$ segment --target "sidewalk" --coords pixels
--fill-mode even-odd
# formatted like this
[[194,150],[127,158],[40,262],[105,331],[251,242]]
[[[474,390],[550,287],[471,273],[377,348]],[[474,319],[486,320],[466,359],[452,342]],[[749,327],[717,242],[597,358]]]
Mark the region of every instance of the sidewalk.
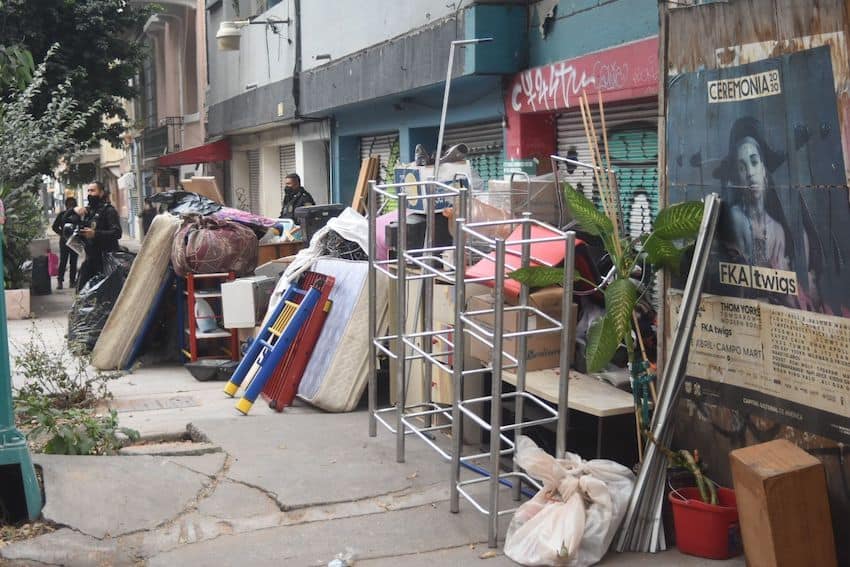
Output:
[[[338,554],[351,553],[358,566],[431,565],[514,565],[497,549],[493,555],[486,545],[486,519],[463,501],[459,515],[448,512],[448,465],[415,438],[408,441],[406,464],[395,463],[395,438],[383,429],[375,439],[367,435],[367,413],[327,414],[301,404],[279,414],[258,403],[247,418],[233,410],[234,401],[221,394],[222,383],[197,383],[181,366],[142,368],[113,382],[111,388],[121,424],[138,429],[143,436],[175,439],[189,432],[197,444],[177,443],[159,449],[172,454],[110,457],[33,456],[43,468],[46,494],[44,517],[56,525],[57,531],[1,548],[0,557],[15,565],[252,565],[325,565]],[[72,296],[67,290],[34,299],[39,332],[50,341],[61,341]],[[658,554],[609,554],[601,565],[744,566],[743,558],[726,562],[701,560],[670,551]],[[9,321],[12,341],[25,339],[31,322]],[[510,518],[500,521],[503,535]],[[507,492],[501,502],[512,505]]]

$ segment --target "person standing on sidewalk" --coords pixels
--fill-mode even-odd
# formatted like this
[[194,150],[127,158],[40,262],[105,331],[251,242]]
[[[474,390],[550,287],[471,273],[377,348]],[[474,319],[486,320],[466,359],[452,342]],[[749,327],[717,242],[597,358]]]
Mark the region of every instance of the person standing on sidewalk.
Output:
[[316,205],[315,201],[310,194],[301,184],[300,176],[296,173],[289,173],[285,178],[284,198],[279,218],[294,220],[294,213],[296,208],[303,206]]
[[80,271],[77,288],[81,289],[91,277],[103,271],[105,255],[119,250],[119,241],[122,235],[122,231],[117,210],[108,202],[108,195],[102,183],[97,180],[88,185],[88,203],[79,234],[83,237],[86,257]]
[[63,285],[66,266],[70,263],[70,274],[69,286],[73,288],[76,284],[77,272],[78,255],[67,246],[67,240],[64,229],[66,223],[76,226],[80,223],[80,218],[74,210],[78,203],[74,197],[68,197],[65,201],[65,210],[58,214],[52,225],[52,229],[59,237],[60,258],[57,278],[58,280],[57,289],[63,289]]

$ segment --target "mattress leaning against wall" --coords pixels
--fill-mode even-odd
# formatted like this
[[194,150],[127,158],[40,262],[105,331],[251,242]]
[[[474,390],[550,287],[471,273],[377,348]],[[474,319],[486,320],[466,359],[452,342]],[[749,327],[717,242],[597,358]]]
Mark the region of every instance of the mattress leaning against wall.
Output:
[[181,224],[180,218],[168,214],[156,216],[144,240],[141,248],[130,270],[123,288],[92,352],[92,365],[99,370],[112,370],[124,368],[138,335],[167,274],[173,239]]
[[[368,295],[368,263],[326,258],[320,258],[311,270],[332,276],[336,279],[330,298],[333,303],[313,354],[305,370],[298,392],[298,396],[313,405],[330,412],[345,412],[353,410],[357,405],[365,389],[368,377],[369,343],[368,320],[370,299]],[[387,282],[385,277],[378,275],[376,297],[371,300],[378,304],[378,329],[384,328],[387,315]]]

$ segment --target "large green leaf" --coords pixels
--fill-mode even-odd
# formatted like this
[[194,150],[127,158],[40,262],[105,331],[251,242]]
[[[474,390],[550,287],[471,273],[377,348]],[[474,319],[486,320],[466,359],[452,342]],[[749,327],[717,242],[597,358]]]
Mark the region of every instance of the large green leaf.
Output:
[[660,238],[667,240],[694,237],[697,233],[701,224],[704,206],[702,202],[696,201],[689,201],[670,206],[659,212],[655,224],[653,234]]
[[564,274],[564,269],[559,267],[534,266],[526,268],[521,268],[508,274],[508,277],[528,286],[532,288],[541,288],[550,286],[563,284]]
[[655,269],[666,268],[677,274],[679,271],[680,263],[682,255],[682,249],[678,248],[673,242],[656,236],[653,236],[645,240],[644,247],[648,261]]
[[617,336],[616,331],[607,313],[592,323],[587,334],[586,359],[586,364],[588,372],[597,372],[603,369],[612,359],[619,346],[619,340]]
[[607,234],[612,234],[614,230],[611,220],[596,208],[592,201],[586,198],[584,194],[574,189],[569,183],[564,183],[564,192],[566,201],[571,213],[582,229],[588,233],[597,236],[603,236]]
[[606,316],[613,328],[618,342],[630,332],[632,328],[632,314],[638,298],[638,290],[634,283],[628,278],[619,278],[609,285],[605,292]]

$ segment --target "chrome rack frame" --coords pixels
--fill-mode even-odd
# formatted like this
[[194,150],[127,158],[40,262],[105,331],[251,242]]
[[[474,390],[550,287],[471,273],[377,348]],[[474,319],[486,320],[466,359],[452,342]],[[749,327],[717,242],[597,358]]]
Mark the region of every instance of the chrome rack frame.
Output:
[[[378,185],[372,180],[369,189],[368,199],[369,221],[369,297],[375,297],[377,276],[381,274],[396,282],[396,310],[395,333],[379,336],[377,326],[377,306],[372,304],[369,311],[370,361],[368,388],[369,416],[369,436],[377,436],[377,422],[396,435],[396,461],[405,461],[405,436],[415,434],[447,461],[451,456],[427,434],[437,431],[449,429],[450,424],[433,425],[436,414],[451,419],[451,409],[433,403],[431,397],[432,364],[447,370],[448,357],[453,353],[448,331],[433,331],[433,285],[436,278],[451,282],[454,268],[442,258],[442,252],[452,251],[454,247],[434,247],[434,209],[436,200],[451,200],[455,209],[463,212],[467,211],[467,190],[432,181],[421,181]],[[376,260],[378,200],[396,202],[399,221],[397,255],[394,260]],[[377,409],[376,361],[379,351],[396,362],[396,404],[385,408]],[[422,249],[408,250],[405,226],[401,220],[406,218],[410,203],[422,201],[426,219],[425,243]],[[422,280],[421,311],[416,331],[407,333],[407,282]],[[408,364],[417,360],[424,360],[422,403],[407,405]],[[408,263],[420,268],[420,273],[412,273],[408,268]],[[395,413],[395,425],[383,416]],[[439,344],[439,352],[433,353],[433,342]]]
[[[463,381],[467,372],[457,363],[453,369],[455,402],[452,407],[452,457],[450,511],[459,512],[459,497],[463,496],[478,511],[488,516],[488,546],[497,547],[499,518],[515,510],[499,510],[499,484],[507,478],[513,479],[513,499],[519,501],[522,481],[540,489],[540,485],[514,464],[512,472],[500,472],[500,458],[514,453],[514,443],[504,443],[508,431],[520,436],[524,427],[556,423],[556,451],[559,458],[565,456],[568,419],[568,379],[560,381],[558,408],[553,409],[525,389],[527,338],[536,334],[561,333],[560,373],[566,378],[571,364],[571,330],[568,322],[572,317],[572,298],[574,271],[575,232],[565,233],[531,218],[529,213],[524,213],[522,218],[503,221],[468,223],[462,218],[456,218],[455,243],[456,281],[464,283],[492,282],[494,286],[494,304],[493,309],[466,311],[465,285],[455,285],[455,360],[463,360],[464,337],[479,341],[492,350],[490,364],[485,370],[491,373],[491,395],[463,400]],[[530,306],[528,286],[522,284],[518,306],[505,308],[504,286],[507,273],[517,268],[547,263],[531,254],[532,244],[563,241],[565,256],[561,321],[557,320]],[[489,452],[472,455],[462,455],[463,417],[491,434]],[[486,258],[495,263],[494,276],[469,278],[466,273],[467,258]],[[461,481],[460,466],[479,459],[489,459],[488,476]],[[505,239],[488,237],[482,231],[508,225],[511,230],[521,226],[521,239],[507,243]],[[502,371],[513,366],[517,371],[516,390],[509,393],[502,393]],[[487,506],[478,502],[466,487],[487,482],[489,490]],[[502,403],[510,400],[515,402],[515,420],[513,424],[502,424]],[[518,331],[508,333],[504,331],[504,312],[519,312]],[[525,401],[535,405],[548,416],[526,422],[524,411]],[[504,352],[505,339],[517,339],[517,357]],[[471,408],[490,403],[490,421],[482,418]],[[534,315],[545,327],[528,329],[528,315]],[[493,326],[490,330],[475,319],[481,316],[492,317]],[[533,227],[543,228],[550,236],[532,236]]]

